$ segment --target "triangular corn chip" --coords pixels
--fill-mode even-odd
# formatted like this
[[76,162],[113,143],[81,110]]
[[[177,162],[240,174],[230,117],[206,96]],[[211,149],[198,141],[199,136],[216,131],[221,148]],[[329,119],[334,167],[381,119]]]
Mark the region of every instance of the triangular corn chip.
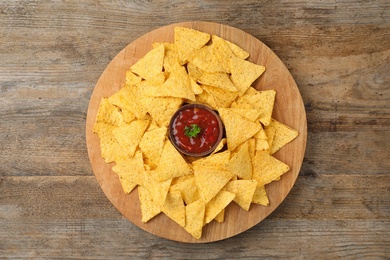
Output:
[[201,238],[205,211],[205,204],[202,200],[198,200],[186,206],[186,219],[184,229],[191,234],[194,238],[199,239]]
[[298,136],[298,131],[293,129],[286,125],[274,119],[271,119],[271,121],[270,125],[275,129],[275,133],[273,138],[272,145],[270,149],[270,153],[273,154],[276,152],[285,145],[292,141],[293,140]]
[[158,163],[162,152],[166,137],[167,132],[167,128],[165,127],[160,127],[162,128],[151,129],[153,130],[148,130],[143,136],[139,144],[140,149],[146,158],[150,159],[151,160],[156,164]]
[[249,154],[248,142],[245,142],[239,149],[237,153],[231,158],[226,167],[239,178],[248,180],[252,178],[252,165],[250,153]]
[[157,74],[161,72],[163,67],[164,53],[164,44],[163,46],[162,44],[157,47],[151,50],[140,59],[133,65],[130,68],[131,71],[144,79],[151,79]]
[[235,202],[240,206],[246,211],[248,211],[250,207],[251,202],[256,189],[257,184],[257,180],[236,180],[234,181],[230,181],[226,186],[226,190],[235,194],[234,202]]
[[265,71],[265,67],[256,64],[236,57],[232,57],[230,60],[231,70],[231,79],[234,84],[238,89],[240,94],[243,94],[260,75]]
[[204,223],[206,224],[212,221],[222,210],[226,208],[235,197],[235,194],[227,191],[221,190],[215,197],[206,204],[205,215],[205,219]]
[[258,204],[265,206],[267,206],[269,205],[269,201],[268,197],[266,193],[266,190],[264,186],[260,186],[262,187],[257,187],[253,196],[252,202]]
[[113,129],[112,132],[115,137],[120,145],[126,152],[129,156],[133,156],[141,140],[143,135],[149,124],[149,121],[145,120],[135,120],[130,123]]
[[140,204],[142,219],[142,223],[146,223],[161,212],[161,207],[157,205],[153,202],[153,198],[151,193],[143,186],[138,186],[138,189]]
[[176,49],[178,53],[179,63],[182,65],[186,63],[194,52],[204,46],[210,39],[210,35],[206,33],[195,30],[190,28],[180,27],[174,27],[174,42]]
[[257,181],[257,185],[260,187],[273,181],[276,180],[283,174],[289,170],[289,166],[270,155],[266,152],[262,151],[258,151],[256,155],[252,160],[253,166],[253,179]]
[[224,90],[233,92],[237,92],[237,88],[231,81],[227,73],[205,73],[196,81],[202,84],[212,86],[223,89]]
[[162,210],[166,215],[177,223],[182,227],[186,226],[185,225],[185,212],[186,210],[180,191],[174,191],[172,192],[168,192],[165,202],[162,208]]
[[244,118],[240,115],[235,113],[228,108],[221,108],[218,110],[225,127],[226,132],[228,149],[232,151],[241,144],[257,133],[261,128],[260,124],[255,123],[248,120]]

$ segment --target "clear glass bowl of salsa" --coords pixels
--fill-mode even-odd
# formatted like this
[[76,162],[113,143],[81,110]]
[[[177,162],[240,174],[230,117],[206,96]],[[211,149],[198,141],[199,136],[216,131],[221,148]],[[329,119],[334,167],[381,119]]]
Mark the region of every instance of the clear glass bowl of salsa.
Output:
[[223,124],[218,114],[212,109],[204,105],[198,104],[186,104],[179,108],[172,117],[169,126],[169,138],[176,149],[183,154],[188,156],[199,157],[205,156],[213,152],[220,142],[223,136]]

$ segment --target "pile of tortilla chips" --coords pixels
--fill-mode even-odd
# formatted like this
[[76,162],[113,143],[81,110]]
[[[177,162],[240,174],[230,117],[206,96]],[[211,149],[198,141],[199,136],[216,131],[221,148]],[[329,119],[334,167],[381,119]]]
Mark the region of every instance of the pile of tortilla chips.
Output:
[[[248,211],[252,203],[269,206],[265,185],[280,179],[281,175],[289,170],[289,166],[272,156],[277,151],[296,137],[299,133],[271,117],[276,94],[274,90],[257,91],[250,85],[265,71],[265,67],[252,63],[245,59],[250,55],[238,46],[217,36],[187,28],[174,27],[174,43],[164,42],[154,43],[152,50],[130,67],[126,74],[126,83],[118,92],[109,97],[102,98],[93,131],[100,137],[101,154],[106,163],[116,162],[112,169],[118,176],[125,193],[131,193],[137,185],[143,221],[145,223],[162,212],[197,239],[201,237],[203,226],[214,220],[223,223],[225,209],[232,201],[238,204],[243,210]],[[218,111],[226,131],[226,136],[211,155],[201,158],[191,158],[182,155],[174,148],[167,136],[169,122],[173,113],[184,103],[198,103],[205,104]]]

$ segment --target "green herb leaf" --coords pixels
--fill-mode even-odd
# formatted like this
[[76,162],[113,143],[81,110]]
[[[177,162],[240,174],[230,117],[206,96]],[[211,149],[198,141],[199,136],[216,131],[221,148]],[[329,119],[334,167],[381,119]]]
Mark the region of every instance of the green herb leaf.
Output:
[[195,139],[197,135],[201,132],[201,128],[196,124],[192,124],[191,127],[187,126],[186,126],[184,130],[185,130],[185,133],[184,134],[189,137],[194,137]]

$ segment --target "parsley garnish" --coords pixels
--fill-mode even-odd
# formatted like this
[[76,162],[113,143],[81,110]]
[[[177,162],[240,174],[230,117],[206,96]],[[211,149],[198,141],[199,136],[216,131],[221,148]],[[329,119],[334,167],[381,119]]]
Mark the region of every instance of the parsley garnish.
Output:
[[184,130],[185,130],[184,134],[189,137],[193,137],[196,138],[197,134],[199,134],[201,132],[201,128],[196,124],[192,124],[191,127],[187,126],[186,126]]

